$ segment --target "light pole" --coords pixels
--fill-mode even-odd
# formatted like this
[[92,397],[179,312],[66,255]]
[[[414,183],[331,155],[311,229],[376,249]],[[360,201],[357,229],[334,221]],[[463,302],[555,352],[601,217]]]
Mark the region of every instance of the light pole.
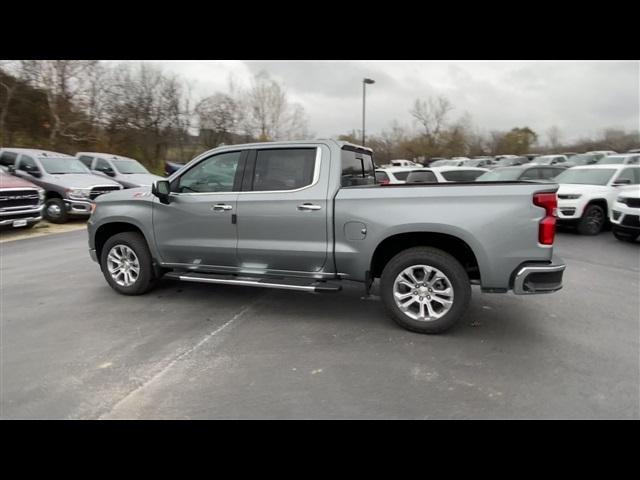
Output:
[[365,114],[366,94],[366,85],[369,84],[374,84],[375,82],[373,79],[365,78],[363,80],[363,94],[362,117],[362,146],[365,146]]

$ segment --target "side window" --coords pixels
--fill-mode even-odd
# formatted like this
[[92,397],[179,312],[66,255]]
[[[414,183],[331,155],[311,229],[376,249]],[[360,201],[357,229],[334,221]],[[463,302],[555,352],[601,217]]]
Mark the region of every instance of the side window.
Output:
[[630,158],[628,163],[631,164],[635,165],[640,164],[640,156],[635,156]]
[[200,162],[195,166],[187,171],[177,179],[176,187],[171,189],[180,193],[195,193],[228,192],[237,191],[234,187],[239,162],[242,152],[239,151],[235,152],[227,152],[212,156]]
[[543,169],[539,169],[540,173],[539,177],[542,179],[546,179],[547,180],[553,178],[561,173],[565,169],[557,168],[541,168]]
[[640,183],[638,177],[638,176],[635,172],[636,168],[624,168],[618,176],[614,181],[614,183],[619,182],[622,180],[628,180],[630,184],[636,184]]
[[[341,166],[342,170],[341,177],[341,186],[346,187],[360,185],[370,185],[375,183],[374,163],[372,157],[368,152],[356,151],[343,148],[341,151]],[[398,174],[393,175],[398,179]]]
[[413,171],[408,174],[406,178],[406,183],[439,183],[435,175],[432,171],[425,170],[423,171]]
[[87,156],[80,156],[79,159],[87,168],[91,169],[91,164],[93,160],[93,157]]
[[288,149],[279,149],[257,150],[253,182],[253,191],[268,191],[293,190],[309,186],[313,181],[317,148],[290,148]]
[[521,175],[520,180],[536,180],[540,178],[539,173],[541,169],[533,168],[527,170]]
[[21,156],[17,166],[18,169],[28,173],[40,171],[34,159],[30,157],[23,154]]
[[4,151],[0,156],[0,165],[5,166],[9,166],[14,165],[17,158],[17,154],[12,152],[8,152]]
[[376,183],[389,183],[390,180],[388,175],[384,172],[375,172],[375,177]]
[[407,178],[410,172],[408,171],[401,172],[403,171],[399,172],[394,172],[393,174],[395,178],[399,181],[405,181]]
[[441,172],[442,176],[448,181],[453,182],[471,182],[481,175],[486,172],[478,170],[457,170],[451,171]]
[[111,170],[111,167],[109,163],[105,160],[101,158],[98,158],[96,162],[95,170],[105,172],[103,171],[107,171]]

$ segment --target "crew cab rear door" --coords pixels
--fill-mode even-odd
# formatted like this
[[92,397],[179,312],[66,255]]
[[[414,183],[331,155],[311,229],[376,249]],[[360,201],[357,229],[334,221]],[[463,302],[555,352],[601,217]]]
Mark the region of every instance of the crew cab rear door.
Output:
[[[327,212],[328,204],[327,200],[329,160],[327,149],[324,160],[321,146],[293,145],[249,150],[242,191],[238,197],[237,209],[238,215],[238,260],[240,268],[267,271],[279,270],[299,272],[316,272],[322,269],[327,259],[328,237]],[[321,180],[321,169],[324,173]]]

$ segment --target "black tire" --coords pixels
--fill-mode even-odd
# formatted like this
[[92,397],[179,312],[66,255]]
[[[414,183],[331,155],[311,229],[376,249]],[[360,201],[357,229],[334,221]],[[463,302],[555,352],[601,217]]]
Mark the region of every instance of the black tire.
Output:
[[59,198],[51,198],[45,202],[44,209],[44,216],[46,220],[52,223],[61,224],[67,222],[69,218],[64,201]]
[[[401,252],[392,258],[385,267],[382,273],[380,290],[383,303],[387,311],[397,324],[408,330],[419,333],[428,334],[434,334],[444,332],[458,322],[468,307],[471,295],[471,288],[468,275],[460,263],[451,255],[441,250],[430,247],[414,247]],[[448,279],[453,290],[453,303],[449,311],[440,318],[427,321],[413,319],[403,312],[396,303],[394,297],[394,283],[399,274],[413,265],[426,265],[440,270]]]
[[[140,295],[146,293],[154,287],[157,280],[154,271],[151,254],[145,239],[141,234],[134,232],[123,232],[110,237],[105,243],[101,251],[100,266],[107,283],[115,290],[119,293],[127,295]],[[136,280],[131,286],[119,285],[109,272],[107,264],[107,258],[112,248],[118,245],[123,245],[129,247],[135,254],[138,260],[139,266],[139,273]]]
[[618,231],[614,229],[613,232],[614,237],[620,241],[631,242],[635,241],[638,237],[638,235]]
[[606,215],[602,207],[598,205],[588,205],[585,209],[577,227],[578,233],[585,235],[596,235],[601,232],[606,222]]

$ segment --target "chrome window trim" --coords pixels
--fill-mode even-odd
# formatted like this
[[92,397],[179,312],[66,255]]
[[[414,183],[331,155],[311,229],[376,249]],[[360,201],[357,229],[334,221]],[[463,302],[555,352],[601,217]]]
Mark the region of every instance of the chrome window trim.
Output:
[[[315,146],[316,152],[316,156],[314,166],[314,175],[310,184],[296,189],[286,190],[248,191],[243,191],[215,192],[171,192],[169,196],[190,196],[213,195],[245,194],[268,193],[292,193],[302,191],[313,187],[318,183],[320,176],[320,170],[322,153],[320,146]],[[261,151],[259,150],[290,149],[308,149],[311,147],[295,146],[281,146],[283,147],[271,148],[263,148],[245,149]],[[231,151],[220,152],[220,154],[232,152],[237,150],[229,150]],[[176,178],[180,176],[181,175],[177,175]],[[198,163],[205,160],[201,160]],[[171,182],[174,180],[168,180]]]

